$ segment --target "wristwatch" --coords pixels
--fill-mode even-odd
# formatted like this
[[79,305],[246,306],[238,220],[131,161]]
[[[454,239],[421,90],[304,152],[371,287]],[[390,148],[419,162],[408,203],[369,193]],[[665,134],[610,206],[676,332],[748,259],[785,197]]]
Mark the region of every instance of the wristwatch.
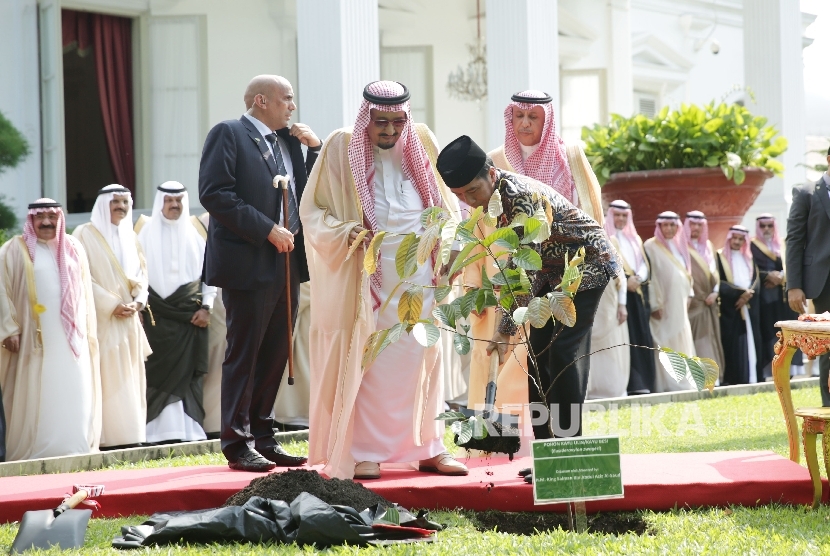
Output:
[[210,315],[212,312],[212,307],[208,305],[205,304],[201,306],[201,309],[207,311]]

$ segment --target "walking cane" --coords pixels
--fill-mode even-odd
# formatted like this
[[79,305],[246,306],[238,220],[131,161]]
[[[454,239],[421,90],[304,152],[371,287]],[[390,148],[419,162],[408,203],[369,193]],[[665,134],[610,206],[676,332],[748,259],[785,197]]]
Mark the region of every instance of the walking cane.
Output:
[[[293,353],[293,325],[291,301],[291,288],[290,281],[291,277],[290,268],[290,251],[285,252],[285,274],[287,305],[287,320],[288,336],[289,340],[288,345],[288,385],[294,385]],[[289,224],[288,201],[288,195],[289,177],[279,175],[274,177],[274,187],[281,187],[283,190],[283,219],[286,226]]]

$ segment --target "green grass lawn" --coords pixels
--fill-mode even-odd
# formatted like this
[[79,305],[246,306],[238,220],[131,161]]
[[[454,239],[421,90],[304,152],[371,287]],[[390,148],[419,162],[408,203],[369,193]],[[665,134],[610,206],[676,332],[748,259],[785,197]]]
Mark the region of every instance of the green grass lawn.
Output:
[[[669,512],[642,511],[641,515],[649,527],[649,535],[603,535],[578,534],[560,530],[531,536],[520,536],[475,530],[473,513],[464,511],[433,512],[432,519],[449,526],[432,544],[404,545],[382,549],[334,548],[327,551],[333,554],[367,554],[378,550],[388,554],[471,554],[523,554],[534,555],[560,552],[578,554],[732,554],[785,555],[830,554],[830,508],[823,507],[815,511],[802,507],[772,505],[755,508],[734,507],[730,509],[680,510]],[[640,453],[739,450],[771,450],[787,457],[787,439],[777,395],[773,392],[749,396],[721,398],[632,409],[627,407],[589,415],[585,424],[585,435],[620,434],[623,453]],[[290,554],[315,551],[294,546],[177,546],[141,550],[141,554]],[[145,516],[134,516],[126,519],[97,519],[91,521],[84,554],[117,553],[110,546],[111,539],[118,534],[122,525],[140,523]],[[226,464],[220,453],[113,466],[119,469],[176,465]],[[814,389],[793,390],[795,407],[821,405],[818,391]],[[6,553],[17,531],[17,524],[0,526],[0,552]],[[303,453],[308,447],[303,441],[285,446],[291,453]]]

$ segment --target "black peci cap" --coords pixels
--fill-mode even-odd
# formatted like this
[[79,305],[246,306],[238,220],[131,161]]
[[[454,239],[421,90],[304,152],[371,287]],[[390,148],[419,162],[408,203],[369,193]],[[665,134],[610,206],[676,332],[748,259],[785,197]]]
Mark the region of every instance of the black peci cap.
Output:
[[469,136],[463,135],[447,145],[438,156],[436,166],[441,176],[448,187],[453,189],[463,187],[470,183],[479,173],[486,163],[487,155]]

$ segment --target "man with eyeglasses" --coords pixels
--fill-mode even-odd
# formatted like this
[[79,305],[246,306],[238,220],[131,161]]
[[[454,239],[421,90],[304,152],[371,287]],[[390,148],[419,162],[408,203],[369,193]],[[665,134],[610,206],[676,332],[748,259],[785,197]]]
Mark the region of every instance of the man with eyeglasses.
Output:
[[[309,192],[299,206],[308,248],[312,298],[310,336],[311,397],[309,463],[325,465],[322,472],[330,477],[368,479],[380,478],[380,463],[412,463],[422,471],[453,475],[467,475],[467,467],[451,458],[443,444],[443,425],[434,419],[443,409],[441,359],[438,345],[425,349],[408,333],[384,349],[372,364],[362,369],[362,353],[371,332],[398,324],[398,302],[406,287],[397,288],[396,252],[405,234],[424,232],[420,214],[428,207],[444,207],[458,216],[458,205],[434,168],[438,150],[435,138],[425,125],[412,122],[407,88],[398,82],[380,81],[367,84],[354,127],[336,130],[326,139],[320,158],[309,179]],[[354,241],[366,242],[382,230],[389,233],[381,245],[376,272],[369,275],[363,271],[364,249],[349,253]],[[434,254],[406,280],[415,285],[434,286]],[[432,288],[423,288],[422,318],[430,318],[434,303]]]
[[[97,451],[101,432],[101,390],[96,318],[90,270],[85,250],[77,239],[66,234],[65,217],[60,204],[51,199],[42,198],[30,204],[22,235],[14,236],[0,248],[0,388],[6,401],[8,461],[82,454]],[[3,455],[2,420],[0,416],[0,462]]]
[[[760,334],[761,338],[760,355],[760,365],[765,376],[771,376],[771,363],[774,356],[774,346],[777,341],[775,322],[786,320],[796,320],[798,314],[792,310],[787,302],[785,293],[786,279],[781,242],[776,221],[772,214],[765,213],[756,218],[756,230],[750,246],[753,259],[759,270],[760,285],[757,302],[760,307]],[[802,354],[799,349],[793,356],[791,367],[791,375],[804,374]]]

